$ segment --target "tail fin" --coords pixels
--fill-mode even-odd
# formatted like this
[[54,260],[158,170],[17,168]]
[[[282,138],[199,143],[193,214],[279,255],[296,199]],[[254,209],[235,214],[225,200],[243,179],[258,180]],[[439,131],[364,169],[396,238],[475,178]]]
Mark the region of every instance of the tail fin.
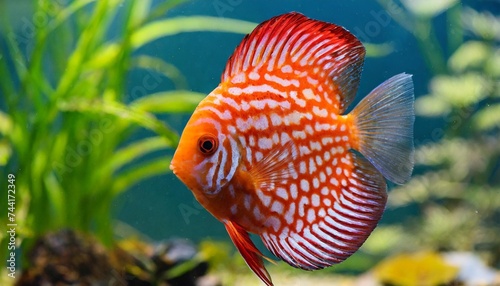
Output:
[[403,73],[392,77],[381,84],[376,88],[357,105],[351,113],[357,128],[359,143],[358,150],[389,180],[398,184],[402,184],[409,180],[413,169],[414,161],[413,128],[415,118],[414,111],[414,93],[411,75]]

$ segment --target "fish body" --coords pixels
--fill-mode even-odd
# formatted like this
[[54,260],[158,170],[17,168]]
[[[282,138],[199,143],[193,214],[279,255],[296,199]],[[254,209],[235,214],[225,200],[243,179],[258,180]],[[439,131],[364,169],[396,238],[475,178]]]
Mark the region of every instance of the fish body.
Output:
[[191,190],[198,201],[213,215],[224,224],[232,240],[249,266],[266,285],[273,285],[271,278],[264,266],[261,253],[250,240],[248,232],[257,234],[272,253],[294,267],[310,270],[320,269],[344,261],[360,247],[375,227],[383,214],[387,198],[385,178],[401,185],[410,178],[413,167],[413,87],[410,74],[399,74],[382,83],[360,102],[350,113],[345,113],[357,91],[366,50],[358,39],[342,27],[308,18],[298,13],[288,13],[273,18],[261,24],[250,34],[245,37],[228,61],[220,83],[197,107],[184,130],[171,164],[172,171]]

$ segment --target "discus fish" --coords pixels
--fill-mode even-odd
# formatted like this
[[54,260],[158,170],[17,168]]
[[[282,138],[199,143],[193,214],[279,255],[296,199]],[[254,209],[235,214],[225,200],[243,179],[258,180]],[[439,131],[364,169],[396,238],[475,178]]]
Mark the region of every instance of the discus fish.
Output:
[[385,178],[400,185],[410,179],[414,162],[413,132],[414,116],[414,99],[411,75],[402,73],[387,80],[372,91],[350,113],[346,112],[357,91],[365,54],[364,46],[355,36],[340,26],[308,18],[301,14],[292,12],[269,19],[256,27],[253,32],[245,37],[229,59],[222,76],[221,83],[205,98],[201,101],[185,127],[170,166],[174,174],[191,190],[198,201],[216,218],[224,224],[230,237],[252,271],[267,285],[274,285],[263,263],[263,255],[250,240],[249,233],[257,234],[272,253],[294,267],[309,270],[321,269],[343,261],[359,249],[380,220],[386,204],[387,190]]

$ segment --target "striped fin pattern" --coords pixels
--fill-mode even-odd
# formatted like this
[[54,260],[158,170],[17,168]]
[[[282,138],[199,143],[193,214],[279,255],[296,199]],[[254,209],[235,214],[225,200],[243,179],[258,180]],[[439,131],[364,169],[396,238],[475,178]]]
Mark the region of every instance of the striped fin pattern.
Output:
[[[221,82],[229,81],[242,73],[248,74],[259,73],[262,68],[271,73],[276,70],[291,69],[297,74],[309,72],[309,76],[320,82],[326,82],[329,77],[336,89],[329,96],[338,95],[333,101],[340,102],[339,113],[343,113],[355,97],[359,83],[365,52],[363,45],[356,37],[342,27],[329,23],[311,19],[299,13],[294,12],[274,17],[257,26],[253,32],[245,37],[230,58],[224,71]],[[311,69],[315,75],[310,74]]]
[[[262,261],[264,257],[251,241],[248,233],[257,233],[271,252],[293,266],[307,270],[321,269],[343,261],[358,250],[376,226],[382,215],[387,201],[387,188],[384,177],[399,183],[410,177],[413,163],[412,129],[413,125],[413,94],[410,75],[398,75],[376,89],[349,114],[343,115],[356,94],[360,77],[365,51],[360,41],[342,27],[308,18],[298,13],[288,13],[263,22],[250,34],[246,36],[230,58],[223,73],[221,84],[200,103],[185,128],[170,168],[192,191],[198,201],[212,214],[223,223],[232,240],[250,268],[267,285],[274,285]],[[200,138],[208,138],[218,146],[208,154],[200,154]],[[401,117],[406,121],[398,128],[394,127]],[[393,162],[405,168],[401,174]],[[358,150],[364,157],[358,156],[351,150]]]
[[413,171],[414,161],[413,128],[415,119],[414,110],[414,93],[411,75],[403,73],[392,77],[377,87],[356,106],[350,114],[354,118],[359,142],[355,148],[361,152],[386,178],[395,183],[402,184],[409,180]]
[[383,177],[368,161],[352,153],[355,168],[347,181],[347,185],[339,190],[339,198],[327,212],[313,224],[304,226],[300,232],[288,229],[282,233],[265,232],[260,236],[268,249],[275,255],[295,267],[310,270],[321,269],[343,261],[358,250],[376,226],[383,213],[387,198],[386,185]]

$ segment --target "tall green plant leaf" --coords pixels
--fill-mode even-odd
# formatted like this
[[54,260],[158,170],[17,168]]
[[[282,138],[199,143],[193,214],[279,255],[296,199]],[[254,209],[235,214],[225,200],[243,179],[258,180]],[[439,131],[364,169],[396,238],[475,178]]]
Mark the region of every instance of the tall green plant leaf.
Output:
[[171,157],[161,158],[152,160],[138,165],[129,170],[123,172],[118,175],[113,183],[111,191],[114,196],[118,195],[131,186],[132,186],[143,180],[157,175],[164,174],[169,171]]
[[201,100],[206,97],[206,95],[198,92],[186,91],[179,90],[177,91],[171,91],[156,93],[142,97],[132,102],[130,106],[143,111],[154,113],[188,113],[193,111]]
[[136,141],[118,150],[114,153],[112,158],[105,164],[103,168],[107,169],[111,172],[114,172],[137,159],[147,154],[170,147],[165,138],[156,136],[143,139]]
[[148,24],[135,32],[132,36],[131,42],[134,48],[138,48],[160,38],[186,32],[201,32],[199,31],[228,32],[246,34],[252,31],[256,25],[255,23],[239,20],[214,17],[204,16],[190,16],[186,17],[178,17],[170,19],[161,20]]
[[146,56],[138,56],[133,58],[131,64],[131,68],[140,68],[145,69],[159,73],[171,80],[174,84],[176,89],[187,89],[188,87],[187,81],[184,75],[180,71],[179,69],[172,64],[166,62],[161,59],[156,57]]
[[157,119],[151,114],[138,109],[129,107],[125,105],[115,101],[92,100],[82,99],[74,99],[76,100],[62,102],[58,105],[61,111],[74,111],[92,113],[101,113],[115,116],[125,121],[136,123],[138,125],[151,130],[161,135],[166,139],[169,146],[175,146],[178,139],[178,137],[176,133],[164,123]]

